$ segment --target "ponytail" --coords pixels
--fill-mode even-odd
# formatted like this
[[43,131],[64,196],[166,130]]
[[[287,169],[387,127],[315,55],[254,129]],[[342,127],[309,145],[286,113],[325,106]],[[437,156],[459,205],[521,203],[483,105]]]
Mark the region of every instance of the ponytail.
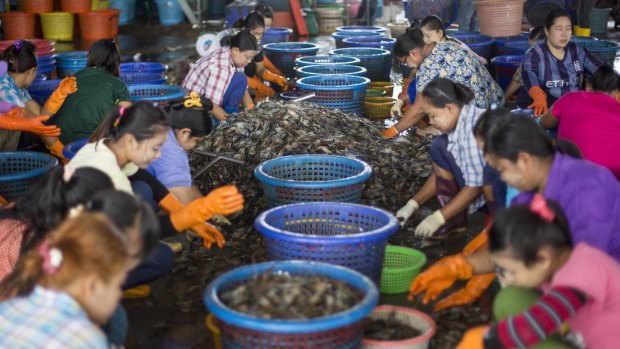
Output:
[[460,108],[469,103],[474,99],[475,95],[469,88],[459,83],[453,82],[452,80],[445,78],[437,78],[428,83],[422,92],[422,95],[428,98],[433,106],[438,108],[442,108],[449,104],[455,104]]
[[409,28],[408,27],[405,33],[398,36],[394,48],[394,52],[395,56],[399,58],[407,56],[411,50],[418,48],[423,48],[425,44],[423,40],[423,35],[419,28],[419,21],[415,21]]
[[103,282],[108,282],[111,278],[124,270],[129,259],[126,237],[101,214],[84,213],[75,218],[69,219],[50,235],[49,246],[43,246],[22,256],[14,270],[0,286],[0,300],[4,300],[10,297],[29,295],[37,285],[56,290],[62,290],[73,282],[76,278],[96,274]]
[[191,130],[190,137],[203,137],[209,134],[213,128],[212,118],[210,113],[213,108],[213,104],[210,99],[199,96],[196,92],[191,92],[188,96],[169,102],[167,110],[171,125],[175,129],[182,129],[187,128]]
[[253,11],[257,12],[263,16],[263,18],[273,19],[273,15],[274,11],[273,10],[269,5],[265,4],[260,4],[256,5]]
[[94,132],[89,141],[94,142],[107,138],[117,141],[126,134],[130,134],[135,137],[138,142],[150,138],[159,133],[167,130],[170,126],[166,113],[161,109],[146,101],[137,102],[129,107],[113,107],[106,115],[99,126]]
[[259,12],[252,11],[245,17],[240,19],[233,23],[232,28],[236,29],[245,30],[251,31],[257,28],[265,28],[265,22],[263,17]]
[[15,40],[14,44],[5,49],[2,54],[2,60],[7,61],[7,71],[10,73],[22,73],[38,66],[37,58],[35,53],[36,47],[33,43],[27,40],[20,40]]
[[223,38],[221,42],[222,46],[228,46],[232,48],[237,48],[241,51],[259,51],[259,45],[255,37],[247,30],[243,30],[235,35]]
[[120,77],[120,58],[121,60],[120,50],[115,39],[111,39],[101,39],[94,43],[89,50],[88,54],[87,67],[101,68],[105,70],[116,77]]

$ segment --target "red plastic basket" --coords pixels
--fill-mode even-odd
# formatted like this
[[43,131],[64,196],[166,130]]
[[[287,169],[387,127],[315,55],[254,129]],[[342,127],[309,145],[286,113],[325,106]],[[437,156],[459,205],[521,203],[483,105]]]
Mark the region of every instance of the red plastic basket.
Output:
[[35,14],[41,13],[52,12],[53,10],[54,0],[23,0],[22,4],[24,13],[28,13]]
[[31,38],[35,36],[35,15],[21,12],[6,12],[1,15],[3,23],[5,39],[12,40]]
[[78,13],[85,13],[91,11],[92,4],[92,0],[61,0],[61,7],[63,12]]

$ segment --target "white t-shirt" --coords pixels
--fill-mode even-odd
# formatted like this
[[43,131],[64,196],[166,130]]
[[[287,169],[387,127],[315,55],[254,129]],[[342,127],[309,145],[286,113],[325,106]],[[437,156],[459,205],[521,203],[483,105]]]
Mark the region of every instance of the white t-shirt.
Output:
[[118,164],[116,156],[106,144],[102,140],[95,143],[88,143],[77,152],[73,159],[69,162],[68,166],[73,169],[85,167],[90,167],[95,168],[107,174],[111,179],[114,185],[115,189],[127,192],[133,195],[133,191],[128,177],[136,173],[139,168],[131,162],[121,169]]

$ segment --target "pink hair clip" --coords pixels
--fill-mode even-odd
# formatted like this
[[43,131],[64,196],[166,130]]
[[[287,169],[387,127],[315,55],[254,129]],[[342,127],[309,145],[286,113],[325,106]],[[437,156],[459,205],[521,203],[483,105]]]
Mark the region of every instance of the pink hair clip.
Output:
[[119,109],[119,115],[114,122],[113,126],[116,128],[118,126],[125,111],[126,107],[122,106]]
[[43,247],[40,251],[41,256],[43,257],[43,263],[42,267],[45,274],[48,275],[52,275],[58,271],[58,269],[62,263],[63,258],[62,253],[59,249],[55,247],[51,247],[47,246],[48,247]]
[[550,222],[555,219],[555,215],[553,211],[547,206],[546,199],[541,194],[537,193],[534,196],[530,204],[530,210],[535,213],[545,221]]

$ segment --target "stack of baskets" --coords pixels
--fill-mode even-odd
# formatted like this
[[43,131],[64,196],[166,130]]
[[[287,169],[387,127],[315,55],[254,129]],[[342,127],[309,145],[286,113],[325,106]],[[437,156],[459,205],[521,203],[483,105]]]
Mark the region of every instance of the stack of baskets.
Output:
[[519,68],[523,60],[523,55],[507,55],[505,56],[500,56],[494,57],[491,61],[495,68],[496,80],[502,89],[502,90],[506,90],[518,68]]
[[329,52],[333,55],[341,55],[355,57],[361,60],[360,61],[359,65],[367,69],[367,77],[372,81],[389,81],[392,64],[392,53],[386,50],[377,48],[365,48],[358,47],[354,48],[349,48],[335,49]]
[[319,75],[302,78],[297,81],[297,87],[302,91],[315,93],[315,97],[311,100],[314,103],[329,108],[338,109],[344,112],[352,113],[358,116],[362,116],[363,112],[363,105],[365,98],[365,90],[371,81],[365,77],[349,75]]
[[263,34],[261,40],[261,44],[266,45],[264,44],[283,42],[288,42],[290,36],[293,32],[293,30],[289,28],[271,27]]
[[16,199],[24,194],[46,174],[50,170],[59,163],[55,157],[44,153],[24,151],[18,152],[0,152],[0,197],[10,201]]
[[127,85],[157,85],[165,83],[167,80],[167,74],[168,66],[162,63],[152,62],[133,62],[131,63],[121,63],[120,68],[121,72],[120,77]]
[[343,41],[344,39],[352,37],[384,37],[383,33],[376,31],[348,31],[346,32],[336,32],[331,35],[335,41],[336,48],[345,48]]
[[473,51],[480,56],[488,60],[491,60],[492,48],[495,40],[492,36],[477,34],[454,34],[453,37],[464,43]]
[[110,0],[109,7],[111,9],[116,9],[120,10],[119,24],[122,25],[128,24],[134,20],[135,14],[136,0]]
[[264,46],[264,51],[267,58],[279,69],[284,73],[287,78],[294,79],[296,74],[294,69],[295,67],[296,59],[300,57],[316,55],[319,49],[318,45],[311,43],[283,42],[278,43],[272,43]]
[[65,52],[61,53],[56,56],[58,76],[59,78],[63,78],[69,76],[73,76],[79,71],[85,68],[87,64],[87,59],[88,51],[74,51],[72,52]]
[[[55,42],[42,39],[30,39],[29,41],[33,43],[36,48],[35,52],[38,60],[38,67],[36,80],[41,80],[52,79],[54,76],[54,72],[56,68],[56,61],[53,55],[55,51]],[[7,48],[15,43],[15,40],[4,40],[0,42],[0,52],[4,51]]]
[[343,11],[341,7],[325,7],[323,8],[317,8],[316,11],[318,17],[319,29],[319,33],[324,35],[328,35],[334,32],[336,28],[341,26],[344,24],[343,19]]

